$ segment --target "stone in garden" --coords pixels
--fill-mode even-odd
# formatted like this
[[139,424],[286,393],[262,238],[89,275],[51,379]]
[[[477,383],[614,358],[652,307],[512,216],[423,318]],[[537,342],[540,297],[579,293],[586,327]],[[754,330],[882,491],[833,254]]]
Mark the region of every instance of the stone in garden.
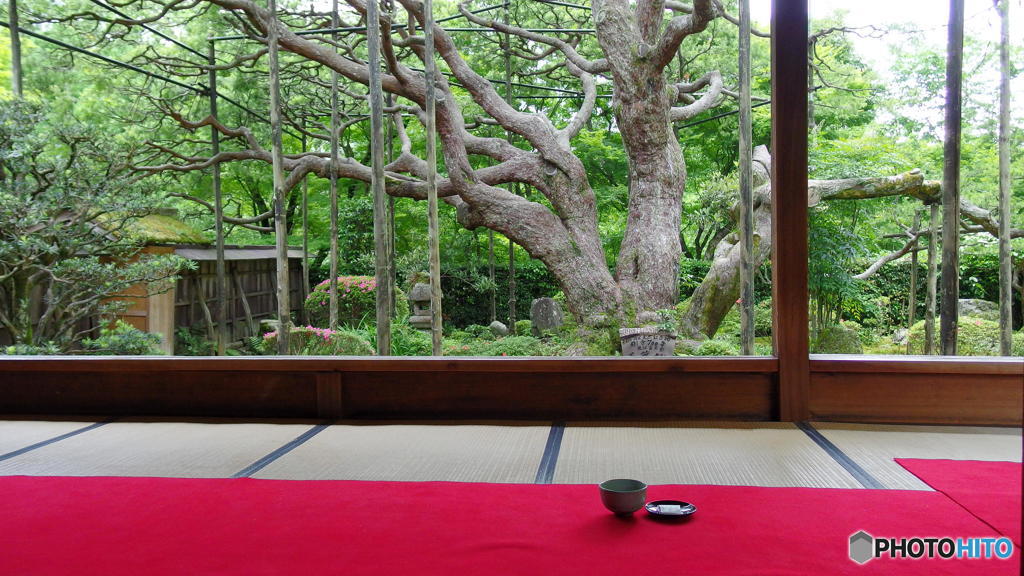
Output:
[[969,316],[991,321],[998,322],[1000,313],[999,303],[978,299],[960,299],[958,302],[959,316],[964,317]]
[[409,297],[412,309],[408,322],[413,327],[422,330],[431,330],[431,316],[430,305],[431,296],[430,285],[425,283],[419,283],[414,285],[410,292]]
[[489,328],[495,337],[502,337],[508,335],[509,331],[508,327],[503,323],[496,320],[489,324]]
[[895,332],[892,338],[893,343],[897,345],[906,345],[908,341],[909,335],[909,330],[905,328],[901,328]]
[[643,327],[641,328],[627,328],[619,330],[623,356],[654,357],[674,356],[676,338],[656,327]]
[[530,314],[531,326],[531,332],[536,337],[541,337],[547,332],[556,330],[562,326],[563,322],[563,313],[561,305],[554,299],[545,297],[536,299],[532,301]]

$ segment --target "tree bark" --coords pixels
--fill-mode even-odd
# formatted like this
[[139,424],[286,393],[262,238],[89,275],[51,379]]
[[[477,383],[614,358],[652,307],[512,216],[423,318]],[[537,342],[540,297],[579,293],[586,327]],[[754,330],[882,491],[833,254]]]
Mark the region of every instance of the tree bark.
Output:
[[[278,22],[276,18],[272,18],[268,30],[268,59],[270,79],[270,108],[274,201],[274,213],[276,248],[277,276],[278,328],[277,353],[284,356],[290,353],[289,345],[291,328],[290,315],[290,299],[287,220],[286,209],[286,190],[283,169],[284,160],[283,156],[279,58],[278,52],[279,40]],[[269,0],[269,10],[272,15],[276,15],[276,0]]]
[[997,0],[1001,26],[1000,43],[1000,86],[998,150],[999,162],[999,251],[1000,271],[999,275],[1000,297],[1000,355],[1009,356],[1012,351],[1012,301],[1013,267],[1010,240],[1010,221],[1011,217],[1010,196],[1011,192],[1010,173],[1010,148],[1009,144],[1010,122],[1010,95],[1009,26],[1009,0]]
[[750,78],[750,25],[749,0],[739,0],[739,16],[740,20],[738,60],[739,76],[739,185],[740,191],[739,198],[740,267],[741,355],[754,355],[754,250],[753,246],[754,220],[753,216],[752,141]]
[[935,322],[937,303],[938,268],[937,261],[939,246],[939,203],[931,203],[930,208],[930,230],[927,259],[927,286],[925,320],[924,332],[925,336],[924,354],[929,355],[935,354]]
[[[368,80],[371,132],[370,137],[371,159],[371,192],[373,200],[373,224],[376,290],[376,322],[377,354],[384,357],[391,354],[390,312],[392,291],[389,280],[387,231],[385,189],[385,177],[383,139],[383,99],[380,66],[380,53],[381,39],[378,1],[372,0],[366,3],[368,66]],[[433,182],[427,181],[428,190]]]
[[950,9],[947,46],[943,173],[942,306],[940,317],[940,340],[942,355],[957,356],[958,309],[959,295],[959,255],[961,124],[964,0],[949,0]]
[[10,26],[8,28],[10,35],[11,65],[11,86],[13,95],[19,99],[23,97],[23,74],[17,0],[8,0],[8,18]]

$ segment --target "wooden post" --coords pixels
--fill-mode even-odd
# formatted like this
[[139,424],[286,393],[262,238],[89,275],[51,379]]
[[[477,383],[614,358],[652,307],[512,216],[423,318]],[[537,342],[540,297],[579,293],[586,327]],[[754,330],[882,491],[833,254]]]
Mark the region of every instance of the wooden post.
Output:
[[[509,245],[508,254],[508,299],[509,319],[508,328],[511,334],[515,332],[517,298],[516,293],[516,270],[515,257],[516,253],[514,240],[508,238]],[[512,77],[511,54],[511,44],[510,35],[506,33],[504,51],[505,77],[505,98],[510,105],[514,105],[511,81]],[[504,10],[506,22],[510,24],[508,3],[506,3]],[[506,140],[511,144],[513,140],[512,131],[506,130]],[[521,192],[518,182],[513,189],[517,195]]]
[[749,0],[739,0],[739,53],[738,57],[739,79],[739,101],[738,105],[739,117],[739,222],[741,257],[740,268],[741,353],[748,356],[754,354],[754,279],[752,167],[752,139],[750,79],[750,23]]
[[[216,315],[217,330],[216,345],[216,354],[223,357],[228,338],[227,331],[227,287],[225,257],[225,242],[223,222],[223,206],[220,163],[215,161],[212,166],[212,184],[214,196],[216,258],[216,294],[218,305]],[[209,103],[210,117],[218,119],[216,50],[214,41],[208,41],[208,59]],[[215,157],[220,153],[219,132],[216,127],[211,125],[211,157]]]
[[430,278],[432,355],[442,356],[442,328],[440,271],[438,205],[436,182],[436,126],[435,122],[436,110],[436,64],[434,54],[434,22],[432,0],[423,0],[424,42],[425,114],[428,214],[429,271]]
[[[308,217],[308,177],[304,176],[302,181],[301,200],[301,216],[303,233],[302,236],[302,270],[303,284],[300,293],[303,303],[300,309],[301,318],[303,323],[308,324],[309,320],[306,313],[306,309],[304,303],[309,294],[310,275],[309,260],[308,231],[309,220]],[[302,153],[307,152],[307,138],[304,132],[301,136],[301,149]]]
[[921,224],[922,211],[918,208],[915,212],[911,232],[914,236],[913,245],[911,249],[911,265],[909,284],[907,311],[907,328],[908,332],[907,341],[907,353],[910,354],[910,345],[909,332],[912,328],[915,321],[916,309],[916,300],[918,269],[918,241],[917,236],[919,232]]
[[940,315],[940,342],[942,355],[957,356],[958,303],[959,299],[959,247],[960,191],[961,129],[964,0],[950,0],[946,69],[946,84],[942,200],[943,204],[942,263],[942,305]]
[[488,269],[490,284],[490,322],[496,321],[496,282],[495,263],[494,240],[494,231],[490,229],[488,231]]
[[11,85],[14,96],[19,99],[23,97],[23,73],[21,53],[21,48],[17,0],[8,0],[8,14],[10,39],[11,61]]
[[278,329],[278,354],[285,355],[289,354],[290,320],[290,300],[286,197],[284,187],[281,107],[279,69],[278,38],[276,0],[268,0],[270,16],[267,33],[268,43],[268,57],[270,81],[270,109],[272,152],[277,275]]
[[1013,277],[1012,254],[1010,240],[1010,222],[1012,213],[1010,203],[1011,186],[1010,177],[1011,162],[1009,141],[1010,127],[1010,109],[1011,95],[1010,91],[1009,32],[1009,0],[1000,0],[998,4],[1001,24],[1000,45],[1000,90],[998,146],[999,166],[999,207],[1000,217],[999,226],[1000,292],[1000,355],[1009,356],[1012,350],[1012,301],[1013,297],[1012,290]]
[[[338,327],[338,261],[339,253],[338,236],[339,232],[338,221],[338,202],[337,173],[339,158],[338,128],[339,124],[338,99],[338,87],[339,81],[338,72],[332,69],[331,74],[331,107],[330,130],[330,158],[331,168],[329,177],[330,183],[329,191],[330,201],[330,246],[329,310],[329,328],[335,331]],[[337,29],[339,25],[338,0],[332,0],[332,29]],[[337,33],[332,33],[332,38],[337,40]]]
[[808,291],[807,122],[807,51],[808,19],[807,0],[775,0],[772,4],[772,143],[773,157],[772,178],[773,202],[773,338],[779,365],[780,418],[785,421],[802,421],[809,418]]
[[371,190],[373,198],[373,228],[374,238],[376,294],[377,350],[379,356],[391,355],[390,314],[391,291],[387,261],[388,250],[387,237],[383,136],[383,98],[381,82],[380,59],[381,34],[379,16],[379,8],[377,0],[369,0],[367,4],[367,38],[369,77],[369,95],[371,130]]
[[927,285],[924,335],[925,339],[923,353],[927,355],[935,355],[935,321],[937,301],[937,291],[938,269],[937,261],[940,220],[938,202],[930,205],[930,227],[927,260]]

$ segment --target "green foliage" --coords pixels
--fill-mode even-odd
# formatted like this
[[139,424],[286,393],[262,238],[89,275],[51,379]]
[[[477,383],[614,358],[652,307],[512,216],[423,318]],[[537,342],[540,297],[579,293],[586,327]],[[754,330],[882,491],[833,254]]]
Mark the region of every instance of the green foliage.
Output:
[[550,356],[557,355],[557,347],[551,343],[531,336],[512,335],[490,340],[447,340],[444,345],[444,354],[450,356],[484,356],[489,357],[512,356]]
[[177,355],[188,356],[210,356],[216,354],[216,342],[207,339],[205,327],[201,325],[191,327],[179,326],[175,331],[175,341],[174,352]]
[[515,324],[515,328],[514,333],[518,335],[527,335],[531,334],[532,326],[532,322],[529,320],[518,320]]
[[35,356],[56,355],[61,354],[61,348],[54,343],[50,342],[39,346],[27,344],[17,344],[0,347],[0,355],[14,355]]
[[[959,318],[957,329],[957,351],[959,356],[999,356],[999,323],[967,316]],[[924,320],[914,324],[909,333],[911,354],[922,354],[924,350]],[[938,340],[939,332],[938,326],[936,326],[935,335],[934,350],[939,350]]]
[[819,329],[810,346],[812,353],[831,354],[859,354],[863,352],[863,348],[858,331],[852,328],[838,324],[824,326]]
[[54,121],[42,114],[39,107],[19,100],[0,104],[0,295],[0,324],[16,343],[38,346],[51,342],[66,352],[79,336],[75,328],[86,319],[99,318],[101,325],[128,307],[125,300],[115,298],[138,285],[150,294],[161,293],[171,286],[179,269],[192,265],[178,256],[139,254],[141,246],[133,235],[124,232],[159,205],[161,197],[151,182],[137,183],[125,160],[80,126]]
[[[375,323],[376,297],[376,279],[371,276],[341,276],[337,279],[338,287],[338,320],[339,326],[355,327],[364,322]],[[329,321],[330,285],[329,280],[324,280],[316,285],[307,298],[304,304],[310,323],[316,326],[327,326]],[[405,293],[396,287],[394,293],[396,309],[396,321],[402,321],[409,316],[409,304]]]
[[[289,338],[289,353],[294,355],[335,356],[369,356],[374,354],[374,348],[358,332],[345,330],[334,331],[324,328],[293,326]],[[272,331],[263,335],[262,342],[259,349],[262,354],[276,354],[278,331]]]
[[754,323],[755,337],[771,336],[773,327],[772,314],[772,300],[761,300],[755,304],[755,318]]
[[108,327],[102,328],[98,337],[94,339],[83,339],[82,344],[84,353],[92,355],[159,355],[164,353],[158,348],[162,340],[160,336],[143,331],[119,319],[114,327]]
[[[491,293],[487,282],[488,272],[487,267],[458,267],[442,265],[442,313],[445,324],[454,326],[485,325],[490,323],[489,313]],[[516,272],[516,319],[529,318],[531,302],[536,298],[552,296],[559,291],[559,287],[546,267],[540,261],[530,260],[526,262],[517,261]],[[497,319],[507,323],[508,317],[508,272],[506,267],[498,267],[495,272],[496,286]]]
[[722,339],[712,339],[704,341],[695,351],[693,355],[698,356],[739,356],[739,350],[737,346],[730,342]]

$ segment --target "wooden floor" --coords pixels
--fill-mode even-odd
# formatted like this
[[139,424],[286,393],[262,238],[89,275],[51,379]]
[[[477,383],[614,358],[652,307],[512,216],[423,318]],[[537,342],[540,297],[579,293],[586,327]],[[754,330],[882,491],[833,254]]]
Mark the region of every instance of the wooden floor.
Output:
[[12,418],[0,419],[0,475],[36,475],[218,477],[532,483],[593,483],[613,477],[633,477],[654,484],[704,484],[849,488],[929,489],[891,460],[900,457],[1021,461],[1022,440],[1020,428],[988,428],[837,424],[675,422],[671,423],[429,422],[234,421],[221,419],[176,420],[119,418],[111,421]]

